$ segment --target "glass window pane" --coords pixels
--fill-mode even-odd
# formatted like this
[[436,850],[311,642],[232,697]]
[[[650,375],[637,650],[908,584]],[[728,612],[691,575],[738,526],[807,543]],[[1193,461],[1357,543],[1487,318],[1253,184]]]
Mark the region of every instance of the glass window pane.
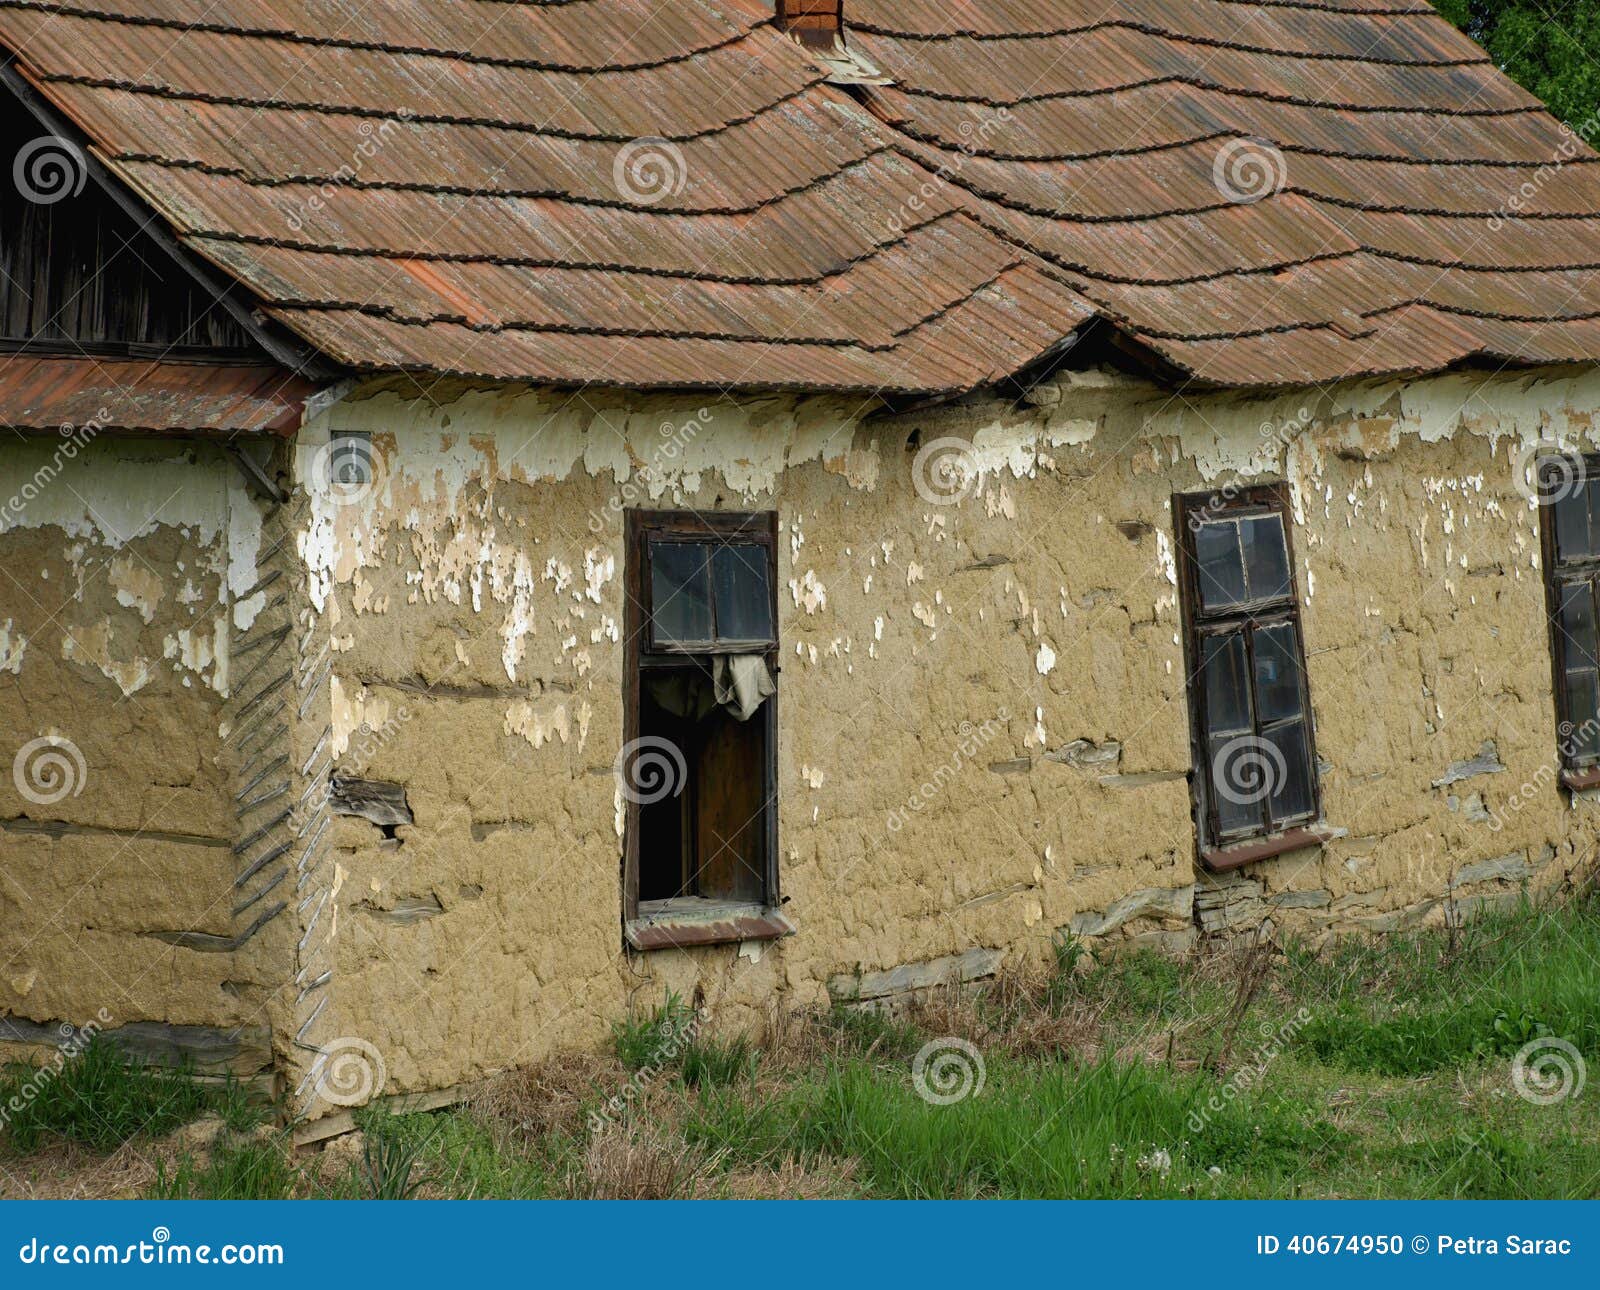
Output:
[[1567,669],[1593,668],[1597,667],[1594,604],[1591,583],[1559,586],[1559,623],[1564,653],[1563,666]]
[[1600,554],[1600,477],[1587,480],[1586,484],[1575,484],[1571,486],[1573,492],[1586,494],[1588,517],[1587,551],[1591,556]]
[[1600,748],[1600,725],[1597,721],[1597,673],[1591,670],[1566,673],[1565,680],[1568,712],[1561,733],[1561,743],[1568,756],[1577,759],[1592,757]]
[[1214,736],[1209,742],[1208,778],[1217,832],[1224,835],[1245,831],[1259,832],[1263,825],[1262,801],[1270,786],[1263,784],[1257,736],[1248,734]]
[[651,575],[651,607],[654,639],[658,642],[692,642],[709,640],[713,634],[706,545],[691,543],[657,542],[650,545]]
[[1284,530],[1281,515],[1269,515],[1244,519],[1240,526],[1245,556],[1249,599],[1256,600],[1272,597],[1287,597],[1290,593],[1289,564]]
[[1208,609],[1238,603],[1244,599],[1245,591],[1243,566],[1238,543],[1238,529],[1234,523],[1202,523],[1196,535],[1197,583],[1202,605]]
[[1583,558],[1589,554],[1588,511],[1584,489],[1577,488],[1553,503],[1558,558],[1563,559]]
[[1295,723],[1266,731],[1264,738],[1268,774],[1274,785],[1269,804],[1274,829],[1301,820],[1313,810],[1313,782],[1314,768],[1309,757],[1309,743],[1304,722]]
[[711,559],[715,592],[718,638],[726,640],[769,640],[773,637],[768,547],[752,544],[734,544],[716,548]]
[[1223,636],[1206,636],[1201,639],[1201,668],[1205,699],[1206,732],[1213,735],[1251,730],[1251,724],[1244,640],[1241,632]]
[[1258,721],[1265,723],[1296,717],[1302,714],[1301,684],[1296,627],[1292,622],[1258,629],[1254,638],[1254,665]]

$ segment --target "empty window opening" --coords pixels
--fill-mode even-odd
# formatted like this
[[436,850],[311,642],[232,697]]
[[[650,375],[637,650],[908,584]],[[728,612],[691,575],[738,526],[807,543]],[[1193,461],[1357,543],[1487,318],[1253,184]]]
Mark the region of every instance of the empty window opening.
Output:
[[769,916],[778,901],[776,822],[777,640],[775,587],[776,515],[631,511],[629,515],[626,707],[626,744],[618,768],[625,804],[624,900],[629,940],[635,945],[700,943],[782,934],[788,925]]

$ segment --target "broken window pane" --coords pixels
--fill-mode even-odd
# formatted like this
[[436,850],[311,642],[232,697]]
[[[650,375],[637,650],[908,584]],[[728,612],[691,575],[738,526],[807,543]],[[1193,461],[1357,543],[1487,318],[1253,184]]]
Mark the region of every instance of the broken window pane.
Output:
[[1313,811],[1313,780],[1314,768],[1311,763],[1305,725],[1302,720],[1270,729],[1263,734],[1272,752],[1268,754],[1270,777],[1276,786],[1269,799],[1270,811],[1274,827],[1281,827],[1305,818]]
[[1282,520],[1277,514],[1248,518],[1241,522],[1241,537],[1245,554],[1249,599],[1256,600],[1287,597],[1290,593],[1289,563]]
[[1203,523],[1196,534],[1197,581],[1202,604],[1208,609],[1239,603],[1245,598],[1244,568],[1240,552],[1237,525],[1230,523]]
[[771,596],[769,577],[769,548],[754,544],[732,544],[716,548],[711,559],[716,602],[717,634],[720,639],[740,641],[766,641],[772,639]]
[[1301,685],[1297,631],[1293,624],[1284,623],[1258,629],[1254,639],[1254,664],[1258,720],[1264,723],[1301,716]]
[[658,542],[650,546],[652,623],[654,639],[659,642],[708,642],[713,637],[713,628],[707,560],[708,547],[702,544]]
[[1207,732],[1213,735],[1251,730],[1250,708],[1247,689],[1244,638],[1242,632],[1221,636],[1208,636],[1202,639],[1202,673],[1205,687]]

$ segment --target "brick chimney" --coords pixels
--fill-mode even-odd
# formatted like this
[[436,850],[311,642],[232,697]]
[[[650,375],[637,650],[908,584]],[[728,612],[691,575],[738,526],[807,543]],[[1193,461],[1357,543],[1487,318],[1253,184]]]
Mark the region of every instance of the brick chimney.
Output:
[[776,16],[778,26],[804,45],[812,48],[832,50],[837,43],[842,43],[843,31],[842,10],[843,0],[776,0]]

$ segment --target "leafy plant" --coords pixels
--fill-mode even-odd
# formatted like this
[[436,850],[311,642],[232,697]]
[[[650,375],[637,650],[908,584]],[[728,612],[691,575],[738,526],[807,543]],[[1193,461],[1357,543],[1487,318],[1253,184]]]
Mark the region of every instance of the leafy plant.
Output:
[[378,1200],[402,1200],[411,1198],[424,1179],[416,1175],[415,1168],[420,1152],[419,1145],[393,1133],[377,1132],[370,1128],[366,1131],[360,1175],[367,1198]]

